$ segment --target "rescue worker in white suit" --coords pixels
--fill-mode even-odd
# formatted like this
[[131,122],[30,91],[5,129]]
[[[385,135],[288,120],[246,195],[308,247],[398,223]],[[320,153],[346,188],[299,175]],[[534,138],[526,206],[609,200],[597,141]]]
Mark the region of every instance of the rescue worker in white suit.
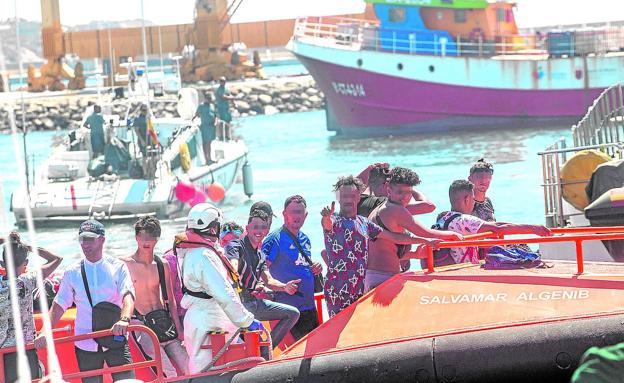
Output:
[[182,262],[182,278],[184,295],[180,305],[187,310],[184,320],[184,343],[189,356],[189,370],[191,374],[199,373],[209,365],[213,356],[211,350],[200,348],[209,341],[206,335],[208,331],[223,331],[234,334],[238,328],[246,328],[250,330],[257,330],[261,328],[260,322],[256,321],[251,313],[245,309],[238,296],[238,277],[235,270],[224,256],[219,244],[220,229],[223,222],[221,211],[211,204],[201,203],[193,207],[188,214],[186,235],[189,242],[193,243],[198,247],[189,248]]

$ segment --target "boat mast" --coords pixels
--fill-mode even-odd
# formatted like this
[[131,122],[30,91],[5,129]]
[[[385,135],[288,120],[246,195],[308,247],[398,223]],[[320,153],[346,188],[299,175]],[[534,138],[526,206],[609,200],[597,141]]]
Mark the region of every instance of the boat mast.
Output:
[[149,110],[150,103],[149,100],[149,83],[148,72],[149,70],[148,59],[146,41],[145,19],[144,14],[144,0],[141,0],[141,12],[142,34],[142,38],[143,58],[145,65],[145,73],[144,73],[147,84],[146,97],[146,104]]
[[[22,134],[22,140],[24,156],[23,160],[24,160],[25,171],[26,181],[26,189],[28,194],[30,185],[29,180],[28,162],[27,145],[26,141],[27,131],[25,115],[24,92],[22,88],[20,91],[21,102],[21,106]],[[19,68],[19,72],[20,84],[23,78],[23,65],[21,55],[19,23],[17,3],[17,0],[14,0],[15,14],[16,43],[17,53],[16,51],[18,62]]]

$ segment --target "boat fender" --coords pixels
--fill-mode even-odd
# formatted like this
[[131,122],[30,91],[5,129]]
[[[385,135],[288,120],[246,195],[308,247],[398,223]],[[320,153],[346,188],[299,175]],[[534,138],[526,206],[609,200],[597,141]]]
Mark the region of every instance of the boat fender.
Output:
[[223,185],[218,182],[213,182],[213,183],[209,185],[206,189],[207,194],[210,199],[214,202],[218,202],[222,201],[225,197],[225,189]]
[[190,170],[191,166],[191,158],[189,150],[187,143],[182,143],[179,147],[180,163],[182,168],[184,172],[188,172]]
[[562,195],[565,200],[579,210],[582,210],[589,205],[589,200],[585,189],[588,181],[593,173],[600,164],[607,162],[611,160],[610,156],[598,150],[582,150],[575,154],[566,161],[561,170]]
[[253,186],[253,176],[251,164],[249,162],[245,162],[245,163],[242,168],[243,184],[244,188],[244,192],[247,196],[249,199],[253,194],[254,193]]

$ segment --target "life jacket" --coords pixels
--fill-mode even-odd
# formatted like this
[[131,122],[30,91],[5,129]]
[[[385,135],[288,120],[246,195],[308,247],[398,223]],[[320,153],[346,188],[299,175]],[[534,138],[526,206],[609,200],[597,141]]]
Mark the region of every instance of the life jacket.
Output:
[[[456,264],[456,263],[452,256],[449,248],[433,250],[434,262],[435,267],[451,265]],[[452,222],[452,221],[461,216],[461,213],[455,212],[444,219],[447,214],[441,214],[435,224],[431,228],[435,230],[448,231],[449,226]],[[428,266],[427,263],[427,259],[421,259],[421,268],[425,270]]]
[[[212,296],[204,292],[191,291],[184,286],[181,266],[188,250],[195,248],[207,248],[212,250],[219,257],[233,282],[233,286],[239,294],[241,291],[240,278],[238,273],[223,253],[221,249],[216,247],[213,242],[205,240],[203,237],[189,230],[185,231],[187,232],[176,235],[174,239],[173,247],[165,253],[164,257],[169,261],[173,260],[177,270],[177,278],[173,281],[174,287],[174,294],[179,305],[184,293],[198,298],[207,299],[212,299]],[[176,289],[178,292],[176,295]]]

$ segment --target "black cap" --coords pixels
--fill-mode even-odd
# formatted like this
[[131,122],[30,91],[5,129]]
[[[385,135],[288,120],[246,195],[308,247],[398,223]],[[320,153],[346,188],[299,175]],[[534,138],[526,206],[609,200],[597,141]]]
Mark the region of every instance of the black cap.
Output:
[[79,231],[79,236],[105,236],[105,230],[103,224],[96,220],[91,219],[83,222],[80,226]]
[[276,216],[273,212],[272,208],[270,204],[264,201],[260,201],[253,203],[250,209],[250,213],[255,210],[260,210],[266,213],[270,216],[276,217]]

